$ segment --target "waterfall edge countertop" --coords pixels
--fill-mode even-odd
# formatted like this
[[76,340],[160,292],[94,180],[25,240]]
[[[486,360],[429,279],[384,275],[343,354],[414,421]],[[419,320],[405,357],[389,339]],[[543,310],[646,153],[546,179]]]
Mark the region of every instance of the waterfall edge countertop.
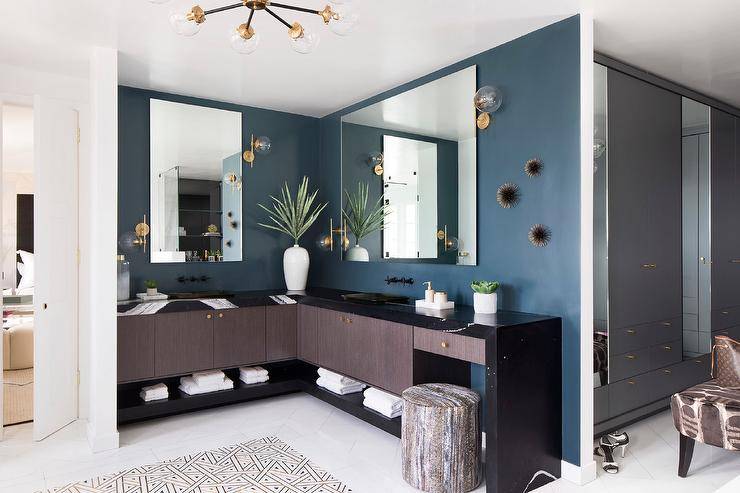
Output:
[[[391,303],[381,304],[371,304],[345,300],[342,295],[354,292],[325,288],[308,288],[302,292],[287,292],[283,290],[274,290],[234,292],[226,299],[240,308],[278,305],[269,296],[286,294],[301,304],[418,327],[428,329],[455,333],[465,336],[486,339],[494,329],[560,318],[552,316],[500,310],[495,314],[476,314],[471,306],[458,305],[453,309],[440,311],[418,308],[412,305]],[[156,313],[161,314],[194,311],[216,311],[207,305],[196,300],[177,300],[172,300]],[[118,313],[124,313],[143,301],[132,300],[118,303]]]

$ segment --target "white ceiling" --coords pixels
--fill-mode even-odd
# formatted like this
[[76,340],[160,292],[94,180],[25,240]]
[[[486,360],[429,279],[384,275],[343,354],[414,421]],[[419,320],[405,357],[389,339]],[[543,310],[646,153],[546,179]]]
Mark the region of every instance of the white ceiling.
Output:
[[2,172],[14,172],[33,173],[33,109],[29,107],[19,106],[6,104],[2,106]]
[[470,95],[476,92],[476,67],[472,66],[353,112],[343,117],[341,121],[350,123],[456,141],[475,138],[475,112]]
[[[254,23],[263,38],[257,52],[248,56],[239,55],[229,48],[227,34],[244,19],[238,10],[209,16],[200,33],[192,38],[181,38],[171,31],[167,18],[172,6],[184,11],[196,0],[174,0],[161,6],[144,0],[76,0],[73,4],[53,0],[0,0],[5,21],[0,32],[0,62],[71,75],[87,76],[90,45],[116,46],[120,52],[120,81],[124,84],[317,116],[321,116],[578,12],[582,6],[593,8],[595,19],[595,49],[740,107],[740,58],[735,54],[740,43],[740,1],[734,0],[691,1],[687,0],[473,0],[451,3],[447,0],[354,0],[361,14],[361,26],[348,38],[337,37],[322,25],[319,16],[285,15],[320,33],[323,39],[315,53],[301,56],[290,50],[284,28],[262,12]],[[292,0],[296,5],[321,8],[326,0]],[[230,3],[234,0],[201,0],[205,9]]]

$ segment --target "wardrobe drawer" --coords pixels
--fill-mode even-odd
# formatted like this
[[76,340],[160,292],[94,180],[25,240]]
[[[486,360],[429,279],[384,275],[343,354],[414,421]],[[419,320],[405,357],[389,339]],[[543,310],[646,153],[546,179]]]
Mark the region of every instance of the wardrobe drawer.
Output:
[[610,331],[609,350],[611,355],[616,355],[649,347],[660,343],[664,343],[676,340],[682,338],[682,320],[680,316],[675,318],[659,321]]
[[740,325],[720,330],[716,330],[712,332],[712,340],[716,336],[720,335],[727,336],[735,340],[740,341]]
[[485,365],[485,340],[441,331],[414,327],[414,349],[425,351],[470,362]]
[[653,344],[665,343],[677,340],[682,338],[682,330],[683,328],[682,317],[678,317],[672,319],[659,321],[651,324],[653,337]]
[[642,350],[626,353],[612,357],[609,363],[609,373],[611,381],[617,381],[647,372],[651,369],[650,358],[651,349],[647,348]]
[[682,340],[680,339],[667,343],[663,343],[650,347],[650,365],[652,370],[660,369],[680,362],[682,358]]
[[715,331],[740,325],[740,307],[728,307],[726,308],[716,309],[712,310],[712,331]]
[[594,423],[599,423],[608,419],[609,417],[609,386],[602,386],[594,389]]
[[653,397],[656,391],[652,388],[650,375],[646,374],[609,384],[609,417],[612,418],[624,413],[635,409],[659,399]]

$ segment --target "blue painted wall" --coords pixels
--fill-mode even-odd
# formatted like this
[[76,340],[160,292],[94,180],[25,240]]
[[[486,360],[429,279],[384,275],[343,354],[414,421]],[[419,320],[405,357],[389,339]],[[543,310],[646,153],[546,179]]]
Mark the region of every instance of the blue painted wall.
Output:
[[[272,152],[267,156],[258,155],[253,168],[243,166],[243,194],[242,239],[244,247],[242,262],[169,264],[150,264],[148,248],[146,254],[139,250],[126,255],[131,264],[132,292],[142,292],[144,279],[156,279],[162,292],[207,289],[243,290],[284,288],[282,257],[283,250],[292,245],[292,241],[285,236],[258,226],[256,222],[264,220],[264,213],[255,206],[258,202],[268,204],[270,194],[276,195],[285,180],[295,190],[303,174],[315,179],[311,185],[317,186],[319,138],[319,120],[315,118],[219,102],[119,86],[119,114],[118,225],[119,235],[126,231],[131,231],[145,213],[149,217],[150,122],[149,99],[153,98],[242,112],[243,149],[248,148],[251,134],[269,136],[273,143]],[[181,275],[209,276],[213,279],[205,283],[180,285],[175,279]],[[300,243],[307,245],[315,240],[317,229],[307,233]],[[320,220],[321,225],[329,219],[325,214]]]
[[[504,102],[490,128],[479,133],[477,146],[478,164],[478,267],[464,267],[445,265],[341,262],[338,254],[314,254],[315,264],[309,279],[312,285],[359,290],[386,291],[421,297],[424,289],[420,281],[432,280],[436,288],[447,290],[451,298],[459,303],[472,304],[471,279],[497,279],[503,283],[500,299],[501,308],[563,316],[563,458],[574,464],[579,464],[580,401],[579,388],[579,320],[580,164],[579,19],[575,16],[542,29],[323,118],[320,123],[321,140],[319,170],[324,199],[330,201],[330,212],[336,221],[340,214],[341,116],[355,110],[474,64],[477,68],[478,85],[496,85],[503,91]],[[522,201],[515,209],[502,209],[495,201],[496,188],[509,180],[521,187]],[[536,248],[526,239],[530,225],[541,223],[551,227],[553,237],[547,248]],[[418,281],[412,288],[388,288],[383,281],[387,275],[412,276]],[[545,166],[542,177],[528,178],[523,171],[523,164],[532,157],[541,157]],[[480,385],[483,368],[479,368],[473,379]]]

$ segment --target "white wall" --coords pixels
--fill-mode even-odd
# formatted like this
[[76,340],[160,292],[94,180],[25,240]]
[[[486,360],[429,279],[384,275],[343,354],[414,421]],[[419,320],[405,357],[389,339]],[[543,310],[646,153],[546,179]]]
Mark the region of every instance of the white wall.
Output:
[[[2,177],[2,260],[2,270],[4,274],[2,281],[2,288],[14,288],[17,284],[16,254],[17,226],[17,194],[33,194],[34,188],[33,173],[3,172]],[[7,167],[8,163],[4,161],[3,168]]]
[[87,262],[81,270],[81,284],[89,287],[89,302],[84,308],[89,326],[94,329],[90,331],[90,396],[88,438],[92,450],[96,452],[118,447],[117,414],[117,344],[116,315],[117,283],[116,264],[117,242],[117,142],[118,131],[117,104],[117,50],[97,47],[92,52],[90,68],[91,150],[89,165],[80,175],[86,175],[86,181],[80,185],[88,191],[81,195],[81,210],[94,211],[94,217],[87,217],[88,235],[81,244],[82,256]]

